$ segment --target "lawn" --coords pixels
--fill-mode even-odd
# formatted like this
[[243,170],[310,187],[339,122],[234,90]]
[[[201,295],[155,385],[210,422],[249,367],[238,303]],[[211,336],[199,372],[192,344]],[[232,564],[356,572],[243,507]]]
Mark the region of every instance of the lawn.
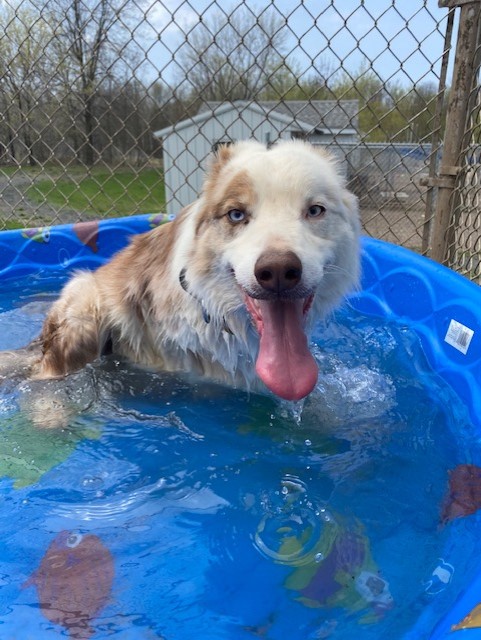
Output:
[[20,229],[24,228],[25,224],[22,221],[18,220],[0,220],[0,231],[7,230],[13,230]]
[[36,202],[47,202],[59,210],[66,208],[91,215],[100,216],[111,215],[120,216],[144,213],[156,213],[165,211],[165,191],[163,175],[161,171],[154,169],[144,169],[137,173],[129,170],[120,170],[110,171],[103,169],[93,169],[90,176],[77,175],[66,178],[40,180],[27,190],[27,197]]

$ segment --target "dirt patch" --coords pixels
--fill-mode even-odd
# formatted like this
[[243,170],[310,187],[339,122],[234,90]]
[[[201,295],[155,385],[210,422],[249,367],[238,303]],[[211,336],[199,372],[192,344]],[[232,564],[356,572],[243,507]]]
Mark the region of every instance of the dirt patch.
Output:
[[409,248],[420,252],[422,246],[423,228],[425,216],[423,208],[419,207],[407,211],[402,208],[388,208],[374,209],[366,208],[361,210],[361,215],[363,231],[366,235]]
[[56,224],[71,223],[95,217],[85,213],[66,208],[59,210],[46,202],[35,202],[28,197],[27,190],[34,185],[37,180],[42,180],[51,177],[43,171],[34,177],[19,170],[10,176],[0,171],[0,229],[9,227],[13,223],[17,223],[22,227],[42,226]]

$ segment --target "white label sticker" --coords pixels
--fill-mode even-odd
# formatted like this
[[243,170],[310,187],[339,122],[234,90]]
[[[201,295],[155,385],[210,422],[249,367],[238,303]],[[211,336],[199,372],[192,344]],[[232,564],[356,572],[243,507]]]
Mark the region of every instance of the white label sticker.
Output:
[[448,330],[445,337],[445,342],[446,342],[465,355],[469,348],[474,332],[473,330],[460,323],[453,319],[450,322]]

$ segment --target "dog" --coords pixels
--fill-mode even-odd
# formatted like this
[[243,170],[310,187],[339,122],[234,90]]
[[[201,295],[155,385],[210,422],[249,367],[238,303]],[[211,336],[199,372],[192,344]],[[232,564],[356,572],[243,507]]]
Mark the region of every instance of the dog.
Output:
[[[40,336],[23,351],[30,379],[60,378],[81,369],[107,352],[154,370],[189,372],[241,388],[259,391],[269,390],[282,399],[298,400],[308,395],[316,385],[319,369],[309,349],[309,337],[315,322],[326,315],[357,285],[359,274],[359,217],[356,197],[346,189],[345,182],[334,159],[325,151],[301,140],[282,141],[268,148],[256,141],[243,141],[219,147],[213,155],[199,199],[181,211],[173,221],[133,238],[128,246],[94,272],[81,271],[74,274],[48,312]],[[11,352],[2,359],[8,368],[16,358]]]

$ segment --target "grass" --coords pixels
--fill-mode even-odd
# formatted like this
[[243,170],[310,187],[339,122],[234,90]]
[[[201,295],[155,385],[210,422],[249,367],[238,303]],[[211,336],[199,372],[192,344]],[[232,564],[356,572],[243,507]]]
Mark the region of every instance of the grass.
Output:
[[25,223],[22,223],[22,221],[13,219],[14,220],[9,220],[1,221],[1,225],[0,230],[9,230],[20,229],[25,227]]
[[95,216],[116,215],[122,216],[143,213],[153,213],[165,211],[165,189],[162,171],[154,169],[146,169],[136,172],[125,170],[110,171],[103,169],[93,169],[89,176],[82,175],[65,178],[40,180],[27,190],[27,197],[36,202],[46,202],[58,209],[70,209]]
[[[25,169],[23,167],[22,170],[19,166],[13,165],[15,166],[1,166],[0,169],[0,175],[2,175],[8,177],[13,175]],[[26,170],[27,170],[29,174],[33,174],[36,172],[31,167],[27,167]]]

